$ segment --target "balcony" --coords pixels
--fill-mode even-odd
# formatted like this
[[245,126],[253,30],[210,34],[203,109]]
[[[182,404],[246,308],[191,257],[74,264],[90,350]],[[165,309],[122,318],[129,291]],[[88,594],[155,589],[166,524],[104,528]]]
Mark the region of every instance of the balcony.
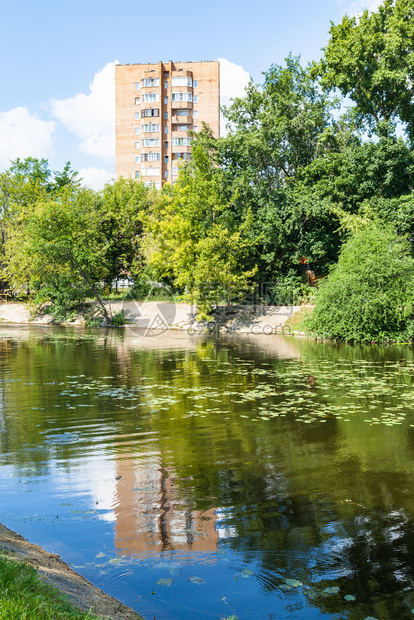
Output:
[[[181,124],[179,125],[187,124],[191,124],[193,123],[193,119],[192,115],[184,116],[179,116],[176,115],[172,116],[171,121],[174,124]],[[173,130],[174,132],[174,127]]]
[[172,110],[172,115],[174,115],[173,109],[192,109],[193,107],[193,102],[185,101],[171,101],[170,105]]

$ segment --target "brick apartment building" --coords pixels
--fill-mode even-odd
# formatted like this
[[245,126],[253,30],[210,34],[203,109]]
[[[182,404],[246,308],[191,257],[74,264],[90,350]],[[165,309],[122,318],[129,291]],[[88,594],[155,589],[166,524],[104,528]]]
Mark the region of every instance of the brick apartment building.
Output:
[[176,63],[170,61],[166,63],[117,65],[115,69],[116,143],[116,177],[133,177],[140,178],[146,183],[160,189],[165,182],[173,182],[177,178],[179,161],[189,159],[191,155],[191,143],[190,130],[197,132],[201,127],[202,120],[208,124],[215,135],[219,137],[219,61],[190,62]]

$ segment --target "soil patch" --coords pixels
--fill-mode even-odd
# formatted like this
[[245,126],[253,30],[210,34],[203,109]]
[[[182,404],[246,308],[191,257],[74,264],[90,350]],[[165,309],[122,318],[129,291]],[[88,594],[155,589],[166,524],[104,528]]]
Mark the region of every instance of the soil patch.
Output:
[[25,561],[33,566],[38,570],[40,577],[59,590],[69,598],[74,605],[86,611],[90,610],[93,614],[114,620],[143,620],[136,612],[119,601],[106,594],[73,570],[55,554],[51,554],[40,547],[30,543],[20,535],[0,524],[0,549],[7,557],[20,561]]

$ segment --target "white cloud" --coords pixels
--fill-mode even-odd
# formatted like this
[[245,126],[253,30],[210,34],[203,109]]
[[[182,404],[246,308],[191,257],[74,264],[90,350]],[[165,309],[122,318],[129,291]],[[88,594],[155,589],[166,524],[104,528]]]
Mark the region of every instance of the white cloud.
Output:
[[102,189],[106,183],[114,179],[114,172],[108,170],[95,167],[90,167],[79,170],[79,176],[82,180],[82,184],[96,190]]
[[73,97],[61,100],[54,99],[50,102],[52,114],[70,131],[74,133],[81,141],[79,147],[84,153],[97,157],[108,163],[114,162],[115,143],[115,65],[118,61],[106,64],[103,69],[94,75],[89,94],[79,93]]
[[[231,62],[223,58],[219,58],[218,60],[220,64],[220,105],[225,106],[230,104],[231,100],[237,97],[243,97],[245,94],[245,88],[250,80],[250,75],[242,66]],[[225,120],[221,113],[220,118],[220,131],[221,135],[225,135]]]
[[0,169],[8,168],[10,165],[10,160],[14,160],[18,157],[23,158],[30,157],[47,158],[53,154],[54,150],[52,139],[56,124],[54,121],[43,121],[35,115],[31,114],[26,107],[17,107],[6,112],[0,113]]

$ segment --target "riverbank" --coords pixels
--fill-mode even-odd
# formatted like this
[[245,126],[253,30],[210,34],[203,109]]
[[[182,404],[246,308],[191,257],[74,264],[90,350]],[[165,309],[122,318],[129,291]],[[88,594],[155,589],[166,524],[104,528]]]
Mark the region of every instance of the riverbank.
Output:
[[97,616],[114,620],[142,620],[141,616],[119,601],[106,594],[73,570],[56,555],[48,552],[36,545],[32,544],[15,532],[0,524],[0,551],[7,557],[19,562],[24,562],[36,568],[41,579],[56,588],[63,594],[67,596],[72,604],[81,610],[90,611]]
[[[169,329],[185,331],[193,329],[202,330],[203,326],[196,321],[196,311],[193,305],[170,302],[156,302],[124,301],[114,302],[106,301],[105,305],[109,313],[114,314],[124,311],[127,325],[141,329]],[[254,335],[284,333],[284,327],[289,325],[289,320],[301,310],[302,306],[236,306],[227,313],[217,314],[211,325],[215,323],[221,325],[223,329],[235,334],[250,334]],[[29,309],[24,303],[0,303],[0,322],[20,324],[57,324],[48,313],[32,316]],[[85,325],[83,317],[79,315],[70,325]],[[286,334],[290,331],[288,327]]]

